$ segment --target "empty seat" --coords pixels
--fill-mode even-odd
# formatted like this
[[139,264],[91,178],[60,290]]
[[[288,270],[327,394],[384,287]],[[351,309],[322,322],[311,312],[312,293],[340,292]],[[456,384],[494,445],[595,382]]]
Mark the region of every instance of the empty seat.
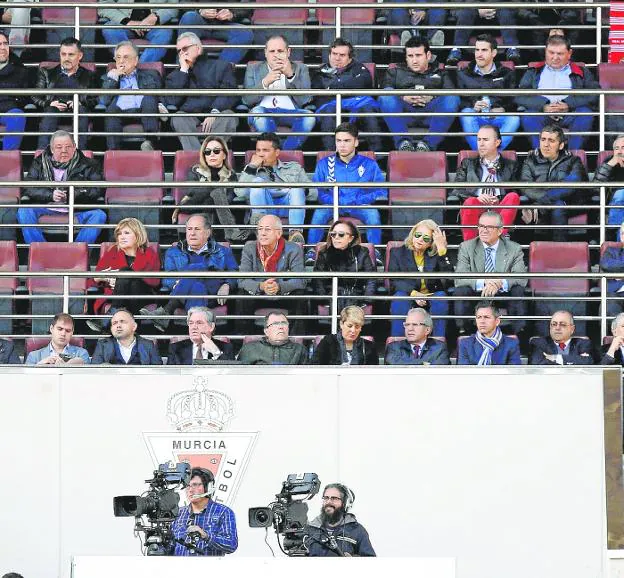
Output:
[[[260,45],[264,45],[269,36],[275,33],[276,28],[280,28],[279,33],[283,35],[287,40],[290,46],[297,45],[299,46],[304,44],[304,27],[309,16],[307,8],[282,7],[268,8],[264,8],[260,7],[255,9],[251,19],[253,25],[264,26],[275,26],[272,28],[258,29],[254,31],[254,44]],[[295,60],[304,60],[303,50],[300,48],[291,48],[291,57]],[[291,4],[290,0],[276,0],[275,4]],[[280,25],[295,26],[292,28],[285,28],[281,29]]]
[[[86,243],[76,242],[71,243],[55,242],[35,242],[30,244],[28,263],[28,272],[55,271],[88,271],[88,249]],[[32,299],[31,310],[33,315],[48,315],[48,319],[32,319],[32,334],[46,334],[53,315],[63,310],[63,302],[61,297],[52,299]],[[59,295],[63,294],[63,277],[30,277],[27,281],[27,287],[30,294],[35,295],[42,295],[46,294]],[[69,314],[82,314],[84,310],[84,299],[77,299],[70,296],[84,295],[86,288],[87,278],[69,278]]]
[[[22,164],[20,151],[0,151],[0,181],[22,181]],[[20,187],[15,186],[13,187],[0,187],[0,204],[18,204],[20,199]],[[0,224],[16,224],[16,208],[0,208]],[[16,240],[16,227],[7,228],[3,227],[0,230],[0,240]]]
[[[614,64],[602,63],[598,65],[599,71],[600,86],[604,89],[619,89],[624,88],[624,63]],[[616,95],[605,95],[605,103],[606,111],[611,112],[624,112],[624,94],[618,94]]]
[[[127,181],[132,182],[155,181],[164,182],[164,165],[161,151],[134,151],[110,150],[105,152],[104,159],[104,179],[108,181]],[[160,205],[163,197],[163,188],[141,188],[109,187],[106,192],[106,204],[145,204]],[[109,213],[109,223],[115,223],[125,217],[134,217],[143,222],[146,226],[159,224],[159,212],[158,208],[118,209],[110,208]],[[148,228],[149,241],[159,242],[159,234],[158,229]]]
[[[61,40],[65,38],[74,36],[75,12],[74,7],[47,7],[41,9],[41,19],[43,24],[47,25],[45,32],[45,40],[46,44],[50,44],[54,46],[46,49],[46,58],[55,58],[58,54],[58,46]],[[92,27],[97,24],[98,17],[96,8],[88,8],[80,7],[80,13],[79,22],[81,26],[80,33],[80,38],[83,45],[83,50],[85,60],[93,61],[94,53],[94,48],[84,46],[93,44],[95,39],[95,29]],[[80,0],[86,3],[96,3],[98,0]],[[50,0],[50,2],[62,2],[65,0]]]
[[[10,315],[14,313],[14,300],[9,296],[13,296],[18,286],[18,281],[17,277],[0,277],[0,295],[4,297],[0,301],[0,314],[5,315]],[[14,240],[0,241],[0,271],[5,271],[9,272],[18,271],[18,260],[16,244]],[[0,333],[5,334],[9,334],[13,333],[13,326],[11,318],[2,318],[0,321]]]
[[[529,254],[529,271],[541,273],[554,272],[567,273],[587,273],[590,267],[588,242],[559,242],[539,241],[530,243]],[[590,283],[588,279],[576,278],[531,278],[528,285],[536,297],[575,296],[586,296],[589,292]],[[587,303],[582,299],[575,301],[535,301],[535,314],[551,316],[555,311],[564,309],[570,311],[574,316],[587,315]],[[536,324],[537,334],[548,335],[548,321],[538,321]],[[587,334],[585,321],[577,321],[575,331],[579,334]]]
[[[441,151],[421,152],[397,151],[390,151],[388,159],[388,180],[394,182],[445,182],[447,178],[447,165],[445,153]],[[401,228],[392,230],[392,238],[396,240],[404,239],[413,225],[423,219],[433,219],[437,224],[442,224],[444,220],[442,209],[401,209],[390,209],[389,223],[394,226],[401,226]],[[414,188],[389,189],[389,205],[394,206],[412,204],[443,205],[446,201],[446,188],[430,188],[416,187]]]

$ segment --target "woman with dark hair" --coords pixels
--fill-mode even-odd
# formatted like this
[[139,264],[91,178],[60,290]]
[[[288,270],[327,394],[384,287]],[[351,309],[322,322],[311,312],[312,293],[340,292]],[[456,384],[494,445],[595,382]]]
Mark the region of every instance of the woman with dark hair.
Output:
[[[96,271],[102,272],[123,271],[160,271],[160,260],[157,252],[148,246],[148,236],[144,224],[135,218],[123,218],[114,229],[115,244],[101,256],[96,266]],[[107,296],[113,296],[111,300],[105,297],[95,300],[94,313],[98,315],[113,314],[118,308],[124,308],[135,314],[148,302],[140,299],[125,299],[124,296],[137,295],[146,295],[154,293],[160,284],[160,278],[133,278],[95,277],[88,280],[87,287],[97,286]],[[91,319],[86,322],[89,328],[97,332],[101,332],[108,326],[109,320]]]
[[374,342],[360,337],[361,330],[365,322],[365,315],[362,308],[352,305],[343,309],[340,314],[339,334],[324,336],[319,343],[314,352],[311,364],[324,365],[378,365],[379,361]]
[[[443,272],[454,271],[447,255],[447,242],[445,234],[433,220],[427,219],[419,222],[411,229],[402,246],[392,249],[390,253],[388,272],[405,272],[410,274],[410,278],[393,278],[389,280],[396,296],[410,296],[414,299],[392,300],[390,308],[391,314],[396,317],[391,321],[391,336],[404,336],[403,320],[411,307],[424,307],[432,316],[449,314],[449,301],[431,299],[428,297],[446,296],[444,277],[424,279],[418,276],[418,272]],[[445,333],[446,319],[434,319],[432,335],[443,337]]]
[[[187,175],[187,181],[206,182],[237,182],[237,176],[229,162],[229,150],[223,137],[209,136],[203,141],[199,153],[199,162],[190,168]],[[235,196],[233,188],[225,187],[199,187],[187,189],[187,193],[180,201],[179,205],[229,205]],[[246,241],[250,233],[249,230],[237,228],[235,218],[230,208],[224,206],[219,208],[202,210],[198,208],[192,209],[190,213],[205,212],[208,216],[211,225],[214,221],[213,210],[216,215],[218,222],[226,227],[224,231],[224,237],[226,241],[238,242]],[[176,208],[172,216],[172,223],[176,224],[181,208]]]
[[[370,257],[369,250],[361,245],[361,235],[356,226],[350,221],[339,219],[331,225],[326,242],[319,250],[313,271],[318,272],[372,272],[376,270]],[[375,279],[346,278],[338,280],[338,293],[341,297],[338,301],[338,310],[343,309],[346,305],[366,304],[366,297],[374,294],[376,286]],[[331,295],[332,278],[319,278],[314,280],[315,293],[319,295]]]

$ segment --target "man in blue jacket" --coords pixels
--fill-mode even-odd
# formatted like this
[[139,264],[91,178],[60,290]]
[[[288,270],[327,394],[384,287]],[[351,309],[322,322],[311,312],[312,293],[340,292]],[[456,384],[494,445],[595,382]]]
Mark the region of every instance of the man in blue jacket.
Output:
[[[215,242],[211,235],[211,227],[204,215],[194,214],[186,221],[186,240],[173,245],[165,252],[164,271],[238,271],[238,266],[230,248]],[[164,332],[171,321],[166,316],[171,316],[179,308],[189,309],[195,306],[205,306],[211,308],[225,303],[225,298],[236,286],[236,280],[204,276],[198,278],[168,278],[163,280],[163,286],[169,288],[172,298],[162,307],[158,307],[153,311],[144,308],[139,311],[141,315],[155,315],[160,317],[153,320],[154,327]],[[219,295],[217,299],[206,299],[202,297],[183,297],[189,295]]]
[[92,364],[148,365],[162,365],[162,360],[153,341],[136,335],[137,325],[131,312],[123,308],[119,308],[111,319],[111,337],[98,340],[92,359]]
[[500,329],[500,312],[492,303],[483,301],[478,303],[475,310],[477,333],[459,341],[457,365],[476,365],[480,366],[497,365],[521,365],[520,353],[518,340],[504,335]]
[[424,308],[414,308],[409,310],[404,322],[405,339],[387,344],[383,362],[387,365],[450,365],[446,344],[430,337],[433,325],[432,318]]
[[[593,116],[568,116],[569,112],[585,113],[597,110],[598,96],[576,92],[572,94],[546,95],[520,95],[515,98],[519,110],[531,112],[545,112],[544,116],[522,116],[522,123],[525,131],[532,133],[530,137],[534,148],[539,146],[539,131],[547,124],[557,123],[571,131],[569,147],[574,150],[583,148],[584,134],[590,131],[593,121]],[[519,84],[519,89],[596,89],[600,88],[592,74],[586,67],[582,67],[571,60],[572,52],[569,40],[563,36],[553,35],[547,39],[545,51],[545,61],[537,64],[526,71]]]
[[[319,183],[348,182],[360,183],[385,182],[384,176],[376,161],[359,154],[356,150],[359,144],[357,127],[351,123],[342,123],[335,130],[336,154],[329,155],[318,162],[312,180]],[[380,187],[365,188],[357,187],[339,188],[338,205],[371,205],[379,198],[387,198],[387,189]],[[348,208],[339,210],[339,216],[347,215],[361,220],[365,225],[376,227],[367,229],[366,236],[368,242],[377,245],[381,244],[381,218],[378,209],[360,209]],[[324,225],[332,219],[333,208],[319,208],[314,211],[311,222],[312,225]],[[319,204],[334,205],[333,188],[318,188]],[[309,229],[308,242],[313,245],[321,241],[324,234],[322,226]],[[307,260],[314,259],[314,249],[306,255]]]

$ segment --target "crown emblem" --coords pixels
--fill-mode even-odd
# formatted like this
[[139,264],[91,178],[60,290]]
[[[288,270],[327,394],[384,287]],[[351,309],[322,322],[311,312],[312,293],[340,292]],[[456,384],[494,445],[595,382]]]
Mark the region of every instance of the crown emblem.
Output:
[[173,427],[180,432],[219,432],[226,429],[234,415],[234,405],[230,397],[221,392],[208,389],[208,381],[206,377],[196,376],[193,381],[194,389],[176,393],[169,398],[167,405],[167,415]]

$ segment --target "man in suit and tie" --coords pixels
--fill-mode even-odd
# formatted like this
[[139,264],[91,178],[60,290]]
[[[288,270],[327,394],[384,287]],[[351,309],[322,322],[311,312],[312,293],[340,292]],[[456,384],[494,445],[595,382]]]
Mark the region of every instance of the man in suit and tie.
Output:
[[388,365],[450,365],[446,344],[442,342],[429,337],[433,326],[432,318],[424,308],[414,308],[409,310],[403,324],[405,331],[405,339],[388,344],[384,357],[384,363]]
[[620,313],[612,320],[611,329],[613,335],[613,339],[611,343],[603,349],[603,354],[600,363],[602,365],[624,365],[624,313]]
[[232,344],[213,337],[215,326],[215,317],[212,311],[206,307],[198,306],[189,308],[187,315],[189,339],[170,344],[168,356],[167,365],[192,365],[195,360],[234,360]]
[[[486,211],[479,216],[477,238],[462,242],[459,247],[456,269],[456,273],[525,273],[527,269],[520,245],[502,237],[503,222],[499,213],[492,211]],[[466,320],[461,317],[468,314],[471,302],[460,298],[479,295],[488,299],[494,298],[498,306],[502,306],[500,298],[511,297],[523,297],[527,280],[520,278],[489,278],[487,279],[457,279],[455,291],[455,314],[460,317],[457,323],[460,335],[466,333]],[[527,314],[526,300],[509,300],[506,306],[510,316],[523,317]],[[517,335],[524,330],[526,323],[524,319],[513,319],[512,324],[513,332]]]
[[520,353],[518,340],[502,334],[500,327],[500,311],[490,302],[484,301],[478,303],[475,312],[477,332],[469,337],[459,340],[458,347],[457,365],[475,365],[479,366],[496,365],[521,365]]
[[529,360],[530,365],[594,365],[594,355],[592,345],[589,339],[584,339],[572,337],[575,330],[574,319],[570,311],[556,311],[551,317],[550,326],[550,337],[539,337],[531,341],[531,352]]

